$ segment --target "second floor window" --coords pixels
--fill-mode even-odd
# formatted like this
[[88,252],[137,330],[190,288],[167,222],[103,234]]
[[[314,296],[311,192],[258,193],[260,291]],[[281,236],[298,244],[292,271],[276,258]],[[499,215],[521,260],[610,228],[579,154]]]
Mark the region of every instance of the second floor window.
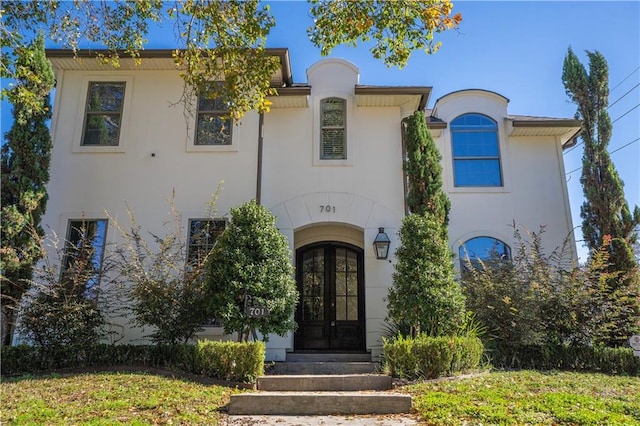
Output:
[[195,145],[232,145],[232,123],[226,103],[219,97],[203,91],[198,98],[198,104],[196,130]]
[[458,117],[451,122],[452,145],[454,172],[454,183],[456,187],[499,187],[503,185],[498,138],[498,128],[497,123],[487,116],[475,114],[466,114]]
[[86,146],[118,146],[119,143],[126,84],[125,82],[89,82],[86,105],[83,131],[81,145]]
[[333,97],[324,99],[320,103],[320,160],[343,160],[347,159],[346,134],[346,101],[340,98]]

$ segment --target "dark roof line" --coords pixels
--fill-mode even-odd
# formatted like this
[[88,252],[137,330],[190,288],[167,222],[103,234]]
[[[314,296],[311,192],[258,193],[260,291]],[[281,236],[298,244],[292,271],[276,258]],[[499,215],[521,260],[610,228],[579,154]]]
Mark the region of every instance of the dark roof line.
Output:
[[[95,58],[99,56],[109,56],[114,52],[107,49],[80,49],[76,51],[69,49],[46,49],[45,51],[47,58]],[[265,52],[272,56],[276,56],[280,58],[280,63],[283,79],[285,86],[291,86],[293,83],[288,48],[264,48]],[[138,51],[138,56],[135,57],[143,59],[148,58],[170,59],[174,57],[174,53],[176,49],[143,49]],[[119,49],[115,51],[120,58],[132,58],[131,54],[123,50]]]
[[420,95],[421,97],[418,107],[418,110],[424,110],[425,108],[431,93],[432,87],[428,86],[384,86],[362,85],[355,85],[355,95]]

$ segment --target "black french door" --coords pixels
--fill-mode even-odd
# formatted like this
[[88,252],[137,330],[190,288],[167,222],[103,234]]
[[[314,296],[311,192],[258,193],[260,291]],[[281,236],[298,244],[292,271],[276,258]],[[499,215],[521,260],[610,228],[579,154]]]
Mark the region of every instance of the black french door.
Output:
[[318,350],[363,351],[365,347],[364,304],[364,283],[363,250],[347,244],[335,242],[326,242],[303,247],[297,250],[297,283],[300,294],[300,299],[296,314],[298,328],[295,334],[295,350]]

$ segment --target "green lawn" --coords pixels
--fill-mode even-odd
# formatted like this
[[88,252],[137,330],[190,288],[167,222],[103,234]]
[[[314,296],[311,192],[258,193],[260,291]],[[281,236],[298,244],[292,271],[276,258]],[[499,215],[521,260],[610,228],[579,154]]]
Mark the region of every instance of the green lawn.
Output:
[[219,417],[217,410],[228,402],[231,389],[219,386],[205,385],[182,380],[141,373],[96,373],[88,374],[4,380],[0,387],[1,402],[0,409],[0,425],[56,425],[79,424],[102,425],[127,424],[139,425],[154,424],[197,424],[216,425]]
[[[523,424],[574,425],[640,425],[640,378],[576,373],[542,373],[526,371],[492,373],[469,378],[416,384],[405,387],[403,391],[410,392],[414,399],[413,403],[424,424],[458,425]],[[218,409],[228,403],[232,389],[141,373],[95,373],[64,376],[51,376],[35,378],[4,379],[0,386],[0,425],[81,424],[100,425],[117,424],[197,424],[216,425],[219,418]]]
[[594,374],[554,372],[544,373],[525,371],[493,373],[466,379],[416,384],[405,388],[413,395],[413,404],[425,424],[440,425],[486,425],[490,424],[539,425],[640,425],[640,378]]

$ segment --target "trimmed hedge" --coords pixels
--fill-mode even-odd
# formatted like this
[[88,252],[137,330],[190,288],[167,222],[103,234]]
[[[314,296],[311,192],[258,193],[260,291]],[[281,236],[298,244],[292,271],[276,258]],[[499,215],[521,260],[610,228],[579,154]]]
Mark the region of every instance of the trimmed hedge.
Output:
[[491,359],[492,365],[497,368],[518,369],[553,370],[563,370],[597,372],[609,374],[617,374],[640,375],[640,358],[634,356],[632,348],[616,348],[583,346],[545,345],[522,345],[518,346],[494,344],[487,352]]
[[389,340],[384,339],[384,368],[387,373],[395,377],[413,379],[419,378],[428,379],[454,374],[478,368],[481,360],[484,348],[480,339],[473,337],[429,337],[425,335],[420,335],[414,339],[400,336]]
[[15,346],[2,346],[1,351],[1,375],[27,374],[66,368],[122,366],[163,368],[202,375],[219,379],[242,382],[253,382],[263,373],[264,365],[265,346],[263,342],[238,343],[234,342],[202,341],[195,345],[186,344],[170,345],[114,345],[102,344],[87,348],[80,351],[63,347],[43,347],[23,345]]
[[263,374],[264,370],[265,346],[263,342],[241,344],[233,342],[205,341],[200,341],[197,346],[197,365],[199,369],[199,373],[206,376],[213,376],[224,380],[228,380],[246,382],[255,382],[259,376]]

